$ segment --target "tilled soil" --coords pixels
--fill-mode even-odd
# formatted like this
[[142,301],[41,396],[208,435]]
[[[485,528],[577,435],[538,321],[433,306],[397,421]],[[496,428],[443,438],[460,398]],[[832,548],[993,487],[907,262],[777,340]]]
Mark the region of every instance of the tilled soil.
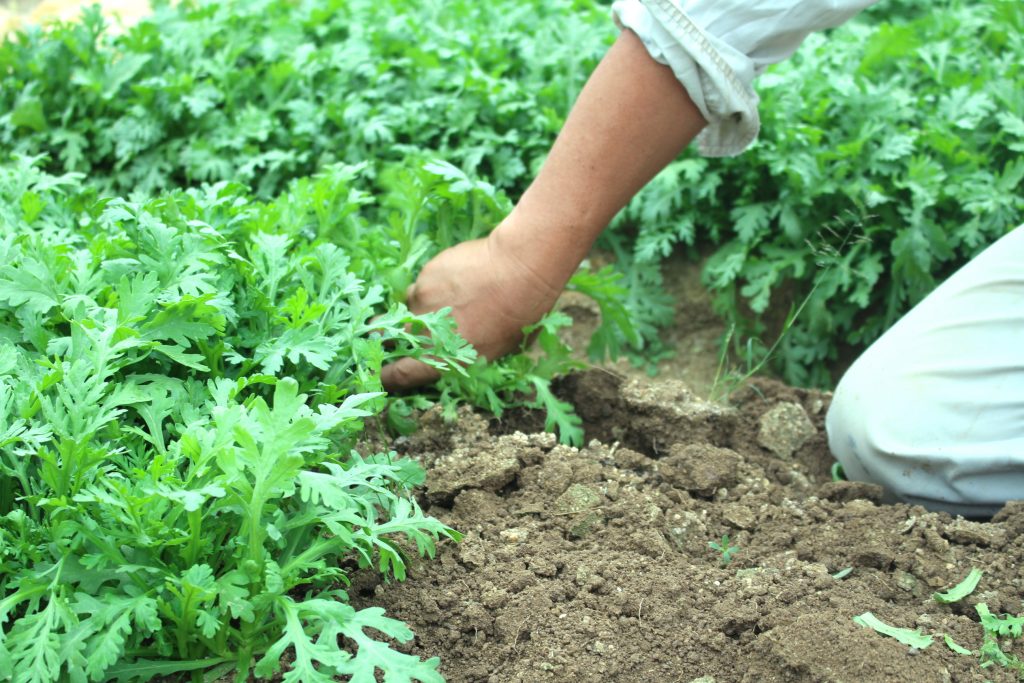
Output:
[[[405,650],[442,659],[442,671],[451,683],[615,682],[853,681],[1016,681],[1005,670],[979,668],[977,658],[955,654],[943,644],[941,633],[976,651],[983,641],[974,605],[985,601],[994,613],[1022,611],[1019,565],[1024,557],[1024,504],[1011,503],[990,523],[969,521],[903,504],[882,504],[882,490],[867,484],[832,481],[823,425],[829,395],[761,381],[734,398],[734,408],[702,402],[676,381],[627,380],[602,370],[567,379],[560,390],[577,404],[592,439],[583,450],[558,445],[550,435],[522,433],[532,428],[529,418],[499,423],[465,411],[456,425],[428,412],[424,429],[397,447],[422,459],[429,470],[425,501],[430,513],[465,533],[463,543],[443,545],[436,560],[419,563],[405,583],[377,584],[370,574],[358,579],[351,592],[356,607],[378,605],[410,625],[418,637]],[[851,617],[869,611],[890,624],[937,635],[933,646],[917,651],[854,623]],[[957,584],[974,566],[986,571],[975,593],[957,605],[939,605],[932,592]],[[708,544],[727,534],[740,549],[726,566]],[[832,575],[851,567],[844,579]]]

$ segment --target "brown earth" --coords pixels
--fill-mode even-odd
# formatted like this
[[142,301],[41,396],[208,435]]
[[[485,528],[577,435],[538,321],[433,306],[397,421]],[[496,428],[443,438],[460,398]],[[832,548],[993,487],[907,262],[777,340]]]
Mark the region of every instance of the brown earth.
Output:
[[[589,443],[583,450],[558,445],[550,435],[518,433],[530,420],[493,421],[467,411],[453,425],[428,412],[423,430],[395,446],[422,459],[429,471],[424,503],[432,514],[465,533],[463,543],[443,545],[436,560],[418,563],[406,583],[380,584],[370,575],[358,577],[350,592],[357,607],[378,605],[409,624],[418,636],[406,651],[441,657],[443,672],[450,683],[796,681],[849,682],[1012,681],[1015,677],[999,669],[980,669],[976,658],[955,654],[942,643],[943,632],[975,651],[983,640],[974,605],[984,600],[994,612],[1021,612],[1022,586],[1017,568],[1024,559],[1024,504],[1010,504],[994,523],[977,523],[905,505],[879,505],[881,490],[871,485],[832,481],[822,422],[830,396],[761,380],[735,396],[732,407],[703,402],[676,381],[636,379],[598,370],[568,379],[560,388],[587,421]],[[918,651],[852,623],[853,616],[869,611],[890,624],[939,635],[929,649]],[[941,606],[930,597],[933,591],[957,584],[974,566],[986,572],[976,592],[960,604]],[[727,566],[707,544],[726,534],[741,548]],[[842,580],[831,574],[852,568]]]
[[[663,321],[662,341],[676,353],[656,363],[657,376],[673,378],[684,382],[698,395],[708,397],[722,383],[720,375],[726,374],[735,364],[727,364],[725,368],[719,369],[719,350],[726,326],[713,310],[710,293],[701,283],[701,274],[707,258],[692,258],[678,252],[665,260],[661,267],[665,291],[677,302],[671,320]],[[587,345],[600,320],[598,307],[592,300],[578,293],[568,292],[560,299],[558,308],[570,314],[575,323],[564,335],[568,343],[577,351],[580,358],[585,359]],[[639,378],[648,376],[647,368],[634,367],[625,358],[600,366],[622,375]],[[598,267],[611,261],[609,255],[598,253],[592,256],[592,263]]]

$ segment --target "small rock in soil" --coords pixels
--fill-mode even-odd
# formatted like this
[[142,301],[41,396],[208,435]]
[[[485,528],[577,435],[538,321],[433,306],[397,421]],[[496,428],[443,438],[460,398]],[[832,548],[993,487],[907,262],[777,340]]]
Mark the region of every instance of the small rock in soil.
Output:
[[804,408],[797,403],[784,402],[778,404],[762,416],[759,422],[758,440],[761,445],[779,457],[789,458],[812,437],[817,433]]
[[946,527],[944,536],[954,543],[965,545],[987,546],[1000,547],[1006,544],[1006,530],[993,525],[969,521],[962,519],[957,519]]
[[913,575],[907,572],[899,571],[896,575],[896,581],[898,586],[903,590],[913,594],[920,594],[919,583],[918,579]]
[[752,510],[747,506],[740,504],[735,503],[725,505],[722,512],[722,516],[723,520],[735,527],[744,530],[753,528],[756,523],[756,518]]
[[522,528],[516,527],[500,531],[499,536],[505,543],[516,544],[524,542],[529,537],[529,530]]
[[590,487],[580,484],[573,484],[560,496],[555,501],[555,508],[559,514],[573,516],[569,530],[570,535],[577,538],[581,538],[589,534],[600,525],[604,518],[596,512],[590,510],[600,505],[603,500],[602,495]]
[[519,469],[519,462],[516,457],[499,450],[469,452],[462,449],[456,449],[443,469],[429,471],[426,485],[428,498],[434,503],[450,503],[458,493],[466,489],[480,489],[493,492],[499,491],[514,480]]
[[573,484],[566,489],[555,501],[556,510],[560,513],[565,514],[576,514],[597,506],[601,503],[602,497],[600,493],[589,487],[581,484]]
[[737,473],[741,457],[730,449],[717,447],[707,444],[674,444],[669,451],[669,456],[659,461],[659,471],[665,481],[672,485],[703,497],[711,497],[718,489],[732,487],[737,483],[738,477]]
[[862,499],[870,501],[877,504],[881,502],[884,490],[881,486],[872,483],[848,481],[836,481],[823,484],[819,489],[819,497],[828,500],[841,503],[849,502],[853,500]]

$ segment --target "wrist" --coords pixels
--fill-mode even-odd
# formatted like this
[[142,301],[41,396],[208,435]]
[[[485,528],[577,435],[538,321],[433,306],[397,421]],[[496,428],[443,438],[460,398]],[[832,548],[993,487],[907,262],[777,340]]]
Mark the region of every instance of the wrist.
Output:
[[588,253],[594,238],[587,236],[580,226],[558,222],[555,217],[537,219],[516,207],[492,232],[489,238],[490,250],[499,258],[510,261],[519,272],[520,276],[527,278],[539,289],[545,290],[554,302]]

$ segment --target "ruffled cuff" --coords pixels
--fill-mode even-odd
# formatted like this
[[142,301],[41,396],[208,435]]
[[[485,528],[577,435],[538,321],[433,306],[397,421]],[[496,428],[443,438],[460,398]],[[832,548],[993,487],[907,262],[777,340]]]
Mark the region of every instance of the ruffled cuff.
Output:
[[756,139],[760,126],[758,98],[751,85],[754,75],[754,64],[748,57],[707,34],[673,3],[667,0],[617,0],[612,7],[613,18],[620,27],[632,30],[642,41],[653,59],[670,67],[709,124],[696,139],[701,155],[713,157],[738,155]]

